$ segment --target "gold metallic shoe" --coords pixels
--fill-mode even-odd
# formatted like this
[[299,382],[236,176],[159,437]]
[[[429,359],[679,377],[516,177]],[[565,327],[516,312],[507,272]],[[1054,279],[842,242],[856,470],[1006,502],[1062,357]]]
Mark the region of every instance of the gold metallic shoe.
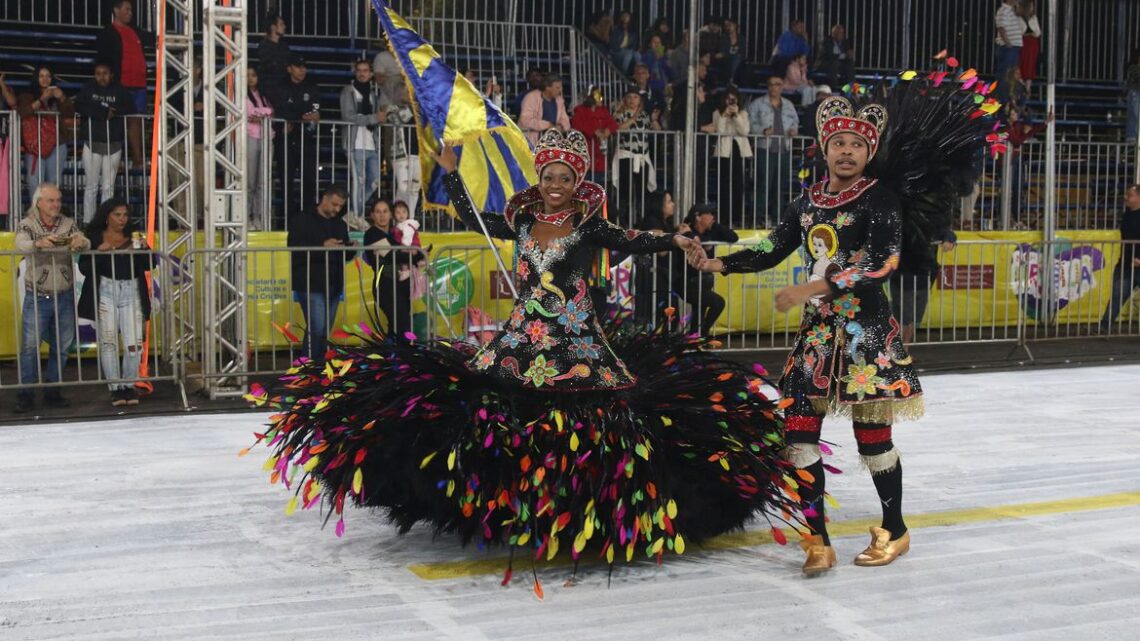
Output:
[[818,575],[830,569],[836,565],[836,555],[833,547],[823,544],[822,536],[816,535],[801,540],[800,545],[807,555],[802,570],[805,575],[809,577]]
[[858,566],[867,566],[871,567],[887,565],[908,552],[910,547],[910,539],[909,530],[896,540],[890,540],[891,532],[881,527],[870,527],[871,541],[869,546],[855,558],[854,564]]

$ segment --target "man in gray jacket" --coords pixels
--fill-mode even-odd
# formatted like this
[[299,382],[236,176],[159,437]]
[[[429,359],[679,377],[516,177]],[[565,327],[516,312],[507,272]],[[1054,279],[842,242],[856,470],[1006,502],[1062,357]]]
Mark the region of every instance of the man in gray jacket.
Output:
[[365,200],[377,188],[380,174],[381,154],[378,125],[386,121],[387,105],[373,80],[372,65],[366,60],[360,59],[354,65],[354,81],[341,90],[340,103],[342,118],[352,124],[347,127],[343,140],[351,162],[352,190],[351,196],[352,212],[355,216],[368,216],[363,209]]
[[[22,312],[22,337],[19,371],[21,385],[58,382],[76,335],[74,264],[72,252],[88,250],[91,242],[77,229],[74,219],[61,215],[62,197],[57,185],[42,182],[33,195],[32,204],[18,228],[15,243],[17,251],[27,253]],[[15,411],[21,413],[34,409],[34,395],[32,389],[23,389],[18,393]],[[49,387],[44,394],[44,404],[50,407],[68,407],[59,387]],[[39,355],[40,344],[45,341],[49,344],[49,360],[45,371],[41,371]]]

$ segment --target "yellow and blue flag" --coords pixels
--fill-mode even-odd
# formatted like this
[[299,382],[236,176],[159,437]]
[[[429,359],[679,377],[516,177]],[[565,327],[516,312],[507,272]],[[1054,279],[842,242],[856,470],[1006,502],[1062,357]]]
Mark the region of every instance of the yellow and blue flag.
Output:
[[387,37],[388,47],[400,66],[415,114],[426,208],[449,208],[448,199],[442,183],[442,173],[431,156],[440,149],[441,142],[457,147],[460,174],[477,207],[482,211],[503,212],[511,196],[537,182],[530,144],[518,126],[463,76],[444,63],[439,54],[400,16],[382,0],[372,0]]

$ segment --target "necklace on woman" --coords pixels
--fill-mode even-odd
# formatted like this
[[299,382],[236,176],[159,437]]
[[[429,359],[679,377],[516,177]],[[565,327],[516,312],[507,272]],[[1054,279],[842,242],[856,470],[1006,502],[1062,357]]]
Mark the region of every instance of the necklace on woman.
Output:
[[539,212],[535,214],[536,219],[540,222],[549,224],[560,227],[576,213],[576,209],[569,209],[553,213]]

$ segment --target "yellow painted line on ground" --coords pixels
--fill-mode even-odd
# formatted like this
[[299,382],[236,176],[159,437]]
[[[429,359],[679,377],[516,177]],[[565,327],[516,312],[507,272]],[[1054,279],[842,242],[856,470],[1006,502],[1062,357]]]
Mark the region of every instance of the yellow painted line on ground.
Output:
[[[1126,492],[1087,497],[918,514],[904,515],[909,529],[950,526],[986,522],[995,522],[1041,516],[1099,510],[1140,505],[1140,492]],[[411,565],[407,568],[420,578],[427,581],[442,580],[481,575],[501,574],[507,566],[507,556],[465,561],[451,561]],[[707,541],[701,546],[691,545],[694,549],[717,550],[751,547],[772,543],[773,539],[770,529],[726,534]],[[879,525],[879,519],[862,519],[829,523],[829,535],[835,538],[865,534],[871,526]],[[567,566],[573,563],[568,555],[561,555],[552,561],[539,564],[545,567]],[[784,529],[789,541],[795,540],[795,532]],[[516,560],[525,562],[529,557],[524,554],[516,554]],[[584,564],[593,562],[594,555],[581,559]]]

